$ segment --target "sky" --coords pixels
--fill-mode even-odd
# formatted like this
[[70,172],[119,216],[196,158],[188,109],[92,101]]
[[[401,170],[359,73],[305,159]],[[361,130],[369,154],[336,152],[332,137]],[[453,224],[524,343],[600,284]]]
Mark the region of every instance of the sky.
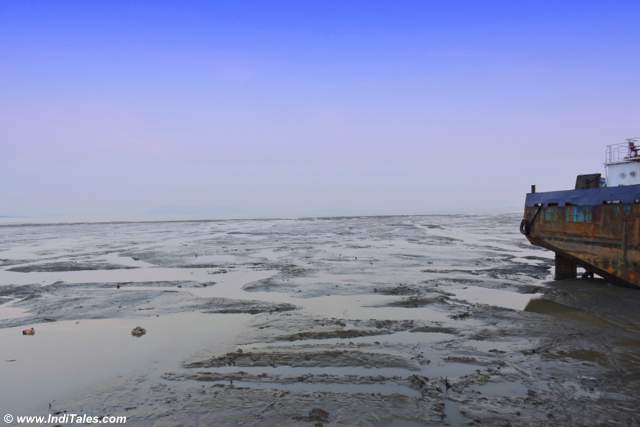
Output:
[[601,172],[605,146],[640,134],[640,2],[634,1],[289,1],[31,1],[0,2],[0,216],[66,220],[239,218],[364,215],[520,212],[531,183],[541,191],[573,188],[577,173]]

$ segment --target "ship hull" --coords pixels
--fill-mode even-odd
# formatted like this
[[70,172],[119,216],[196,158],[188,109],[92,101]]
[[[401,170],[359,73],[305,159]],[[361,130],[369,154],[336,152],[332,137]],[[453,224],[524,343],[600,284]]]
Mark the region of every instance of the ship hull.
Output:
[[556,271],[558,278],[569,277],[578,265],[590,272],[596,273],[610,280],[640,287],[640,185],[620,187],[588,189],[527,194],[522,230],[531,243],[556,252]]

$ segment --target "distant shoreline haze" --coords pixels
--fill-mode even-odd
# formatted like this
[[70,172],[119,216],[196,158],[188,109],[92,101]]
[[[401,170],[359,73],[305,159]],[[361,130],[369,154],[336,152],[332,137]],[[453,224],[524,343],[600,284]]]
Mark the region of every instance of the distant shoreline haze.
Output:
[[0,226],[39,226],[50,225],[113,224],[152,223],[184,223],[211,222],[255,221],[279,221],[302,220],[328,220],[351,219],[365,218],[404,217],[435,217],[458,216],[518,216],[522,212],[505,212],[501,213],[482,214],[464,213],[414,214],[364,215],[330,216],[288,217],[260,217],[252,218],[248,217],[228,218],[195,218],[191,219],[181,218],[147,219],[69,219],[18,218],[8,221],[6,217],[0,216]]

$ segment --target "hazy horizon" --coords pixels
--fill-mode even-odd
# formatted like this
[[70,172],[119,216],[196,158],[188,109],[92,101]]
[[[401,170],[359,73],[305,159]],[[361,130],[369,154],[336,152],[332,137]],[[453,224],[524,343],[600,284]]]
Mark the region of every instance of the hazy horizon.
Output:
[[294,2],[111,2],[32,2],[0,3],[0,216],[56,221],[257,218],[408,214],[486,213],[520,212],[531,183],[541,191],[572,189],[577,174],[601,171],[605,146],[640,134],[638,126],[640,92],[638,58],[640,2],[565,2],[558,4],[495,2],[324,2],[315,4]]

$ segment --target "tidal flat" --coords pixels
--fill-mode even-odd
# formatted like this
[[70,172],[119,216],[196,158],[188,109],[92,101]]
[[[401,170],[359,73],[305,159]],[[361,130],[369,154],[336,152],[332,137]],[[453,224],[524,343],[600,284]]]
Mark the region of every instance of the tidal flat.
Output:
[[[128,416],[128,425],[216,425],[229,426],[296,425],[430,426],[439,425],[632,425],[640,423],[637,408],[640,402],[640,290],[611,285],[600,279],[552,281],[553,253],[531,246],[517,230],[521,215],[398,216],[209,221],[0,225],[0,412],[27,415],[61,412]],[[144,327],[144,335],[132,336],[132,328]],[[35,335],[23,336],[22,329],[34,327]]]

